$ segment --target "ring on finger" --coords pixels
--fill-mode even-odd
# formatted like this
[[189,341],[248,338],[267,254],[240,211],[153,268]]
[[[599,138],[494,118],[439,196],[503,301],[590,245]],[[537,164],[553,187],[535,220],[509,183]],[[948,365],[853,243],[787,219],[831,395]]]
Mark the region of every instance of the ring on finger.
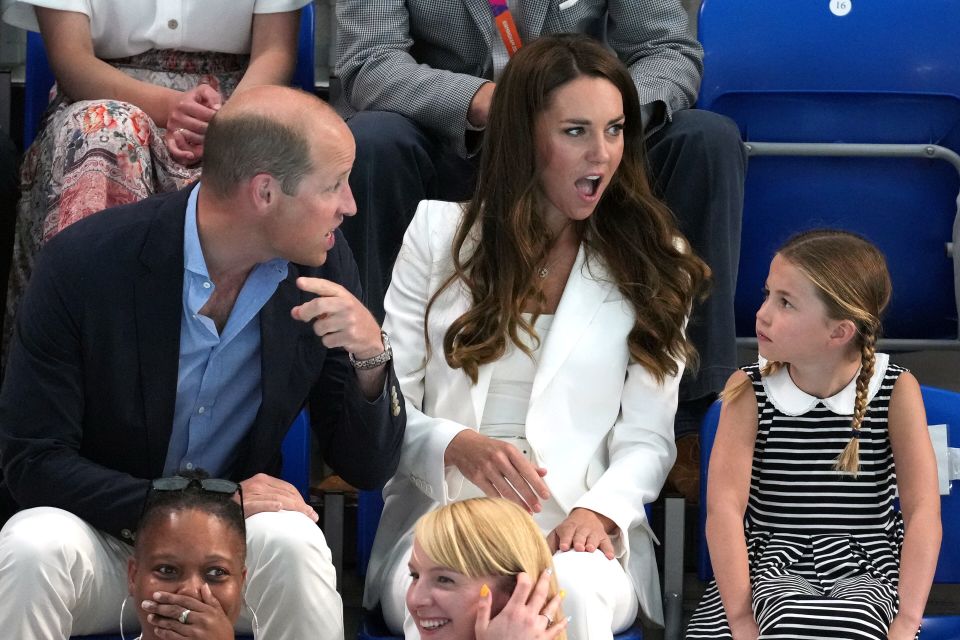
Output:
[[182,624],[188,624],[188,618],[191,612],[189,609],[184,609],[178,618],[178,621]]
[[186,130],[183,128],[178,128],[176,129],[175,129],[174,133],[181,133],[181,134]]
[[553,625],[554,621],[552,617],[549,614],[541,612],[539,615],[543,616],[547,621],[547,627],[549,627]]

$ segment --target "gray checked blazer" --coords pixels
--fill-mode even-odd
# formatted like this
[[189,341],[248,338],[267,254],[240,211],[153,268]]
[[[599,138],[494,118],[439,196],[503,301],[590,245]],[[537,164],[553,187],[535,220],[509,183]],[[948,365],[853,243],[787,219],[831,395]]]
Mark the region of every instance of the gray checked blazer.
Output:
[[[491,38],[496,38],[488,0],[338,0],[336,10],[338,24],[337,71],[343,90],[337,108],[345,118],[358,110],[381,110],[402,113],[436,135],[450,139],[462,155],[466,153],[464,139],[469,103],[479,87],[492,76]],[[687,15],[680,0],[510,0],[517,26],[524,43],[546,33],[581,32],[603,38],[629,68],[643,105],[663,101],[668,119],[673,111],[690,107],[695,100],[702,73],[702,47],[689,33]]]

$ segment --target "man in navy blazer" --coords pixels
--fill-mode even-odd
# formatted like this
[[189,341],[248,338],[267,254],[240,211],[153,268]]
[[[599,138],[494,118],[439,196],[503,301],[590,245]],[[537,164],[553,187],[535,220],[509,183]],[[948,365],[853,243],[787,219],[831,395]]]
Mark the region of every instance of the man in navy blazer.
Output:
[[[62,231],[42,252],[19,314],[0,400],[0,500],[13,515],[0,532],[0,615],[6,635],[23,640],[116,631],[127,590],[125,565],[151,479],[202,466],[213,475],[240,481],[248,531],[246,602],[255,610],[260,638],[343,638],[342,609],[329,552],[312,510],[293,487],[278,478],[284,433],[307,401],[325,461],[352,485],[371,488],[383,484],[395,471],[406,421],[385,335],[361,302],[357,266],[337,226],[356,209],[347,180],[355,152],[351,132],[328,106],[310,95],[285,88],[261,87],[236,94],[215,117],[206,135],[203,173],[199,185],[103,212]],[[126,605],[127,629],[134,628],[137,602]],[[237,628],[251,627],[249,611]]]

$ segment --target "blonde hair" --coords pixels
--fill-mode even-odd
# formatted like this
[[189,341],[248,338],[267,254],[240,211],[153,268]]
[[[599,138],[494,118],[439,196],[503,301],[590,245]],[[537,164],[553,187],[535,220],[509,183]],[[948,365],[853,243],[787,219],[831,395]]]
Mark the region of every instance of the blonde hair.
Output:
[[[813,283],[830,319],[853,321],[857,334],[854,340],[860,354],[861,368],[856,380],[856,396],[851,427],[851,438],[837,459],[834,469],[856,475],[859,471],[859,433],[866,414],[870,381],[874,373],[876,346],[881,333],[881,317],[891,297],[892,285],[884,256],[871,242],[856,234],[834,229],[816,229],[793,236],[777,253],[806,276]],[[761,371],[761,375],[768,376],[777,371],[784,363],[769,361]],[[734,397],[742,390],[739,386],[724,395],[725,400]]]
[[[543,571],[552,567],[552,554],[543,535],[529,514],[516,504],[501,498],[476,498],[452,503],[426,514],[419,519],[414,530],[415,539],[426,554],[435,562],[468,577],[501,576],[513,579],[522,571],[536,581]],[[558,593],[556,576],[552,575],[548,590],[547,603]],[[559,620],[563,615],[559,610],[553,620]],[[566,640],[566,633],[561,633],[558,640]]]

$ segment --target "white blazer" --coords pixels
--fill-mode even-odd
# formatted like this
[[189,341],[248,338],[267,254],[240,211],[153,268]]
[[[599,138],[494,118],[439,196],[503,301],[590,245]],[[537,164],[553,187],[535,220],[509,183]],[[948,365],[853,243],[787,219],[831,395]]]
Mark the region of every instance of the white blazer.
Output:
[[[622,533],[617,556],[630,577],[645,615],[662,624],[661,599],[651,531],[645,517],[644,504],[654,501],[676,456],[673,427],[681,369],[661,384],[642,366],[631,361],[626,339],[634,324],[635,315],[598,260],[587,260],[581,246],[541,353],[526,420],[526,437],[539,465],[549,470],[544,479],[556,501],[567,513],[580,506],[612,518]],[[385,505],[369,563],[364,606],[373,607],[379,601],[387,571],[409,547],[408,538],[417,519],[429,510],[456,500],[465,479],[455,467],[443,467],[446,446],[461,429],[478,429],[495,363],[481,366],[476,385],[460,370],[452,370],[445,361],[442,342],[448,326],[471,305],[465,289],[454,282],[431,307],[429,334],[432,351],[428,359],[423,330],[426,304],[452,271],[450,256],[453,237],[462,215],[461,204],[424,200],[406,232],[385,301],[385,329],[392,339],[395,369],[406,401],[407,424],[399,468],[384,490]]]

